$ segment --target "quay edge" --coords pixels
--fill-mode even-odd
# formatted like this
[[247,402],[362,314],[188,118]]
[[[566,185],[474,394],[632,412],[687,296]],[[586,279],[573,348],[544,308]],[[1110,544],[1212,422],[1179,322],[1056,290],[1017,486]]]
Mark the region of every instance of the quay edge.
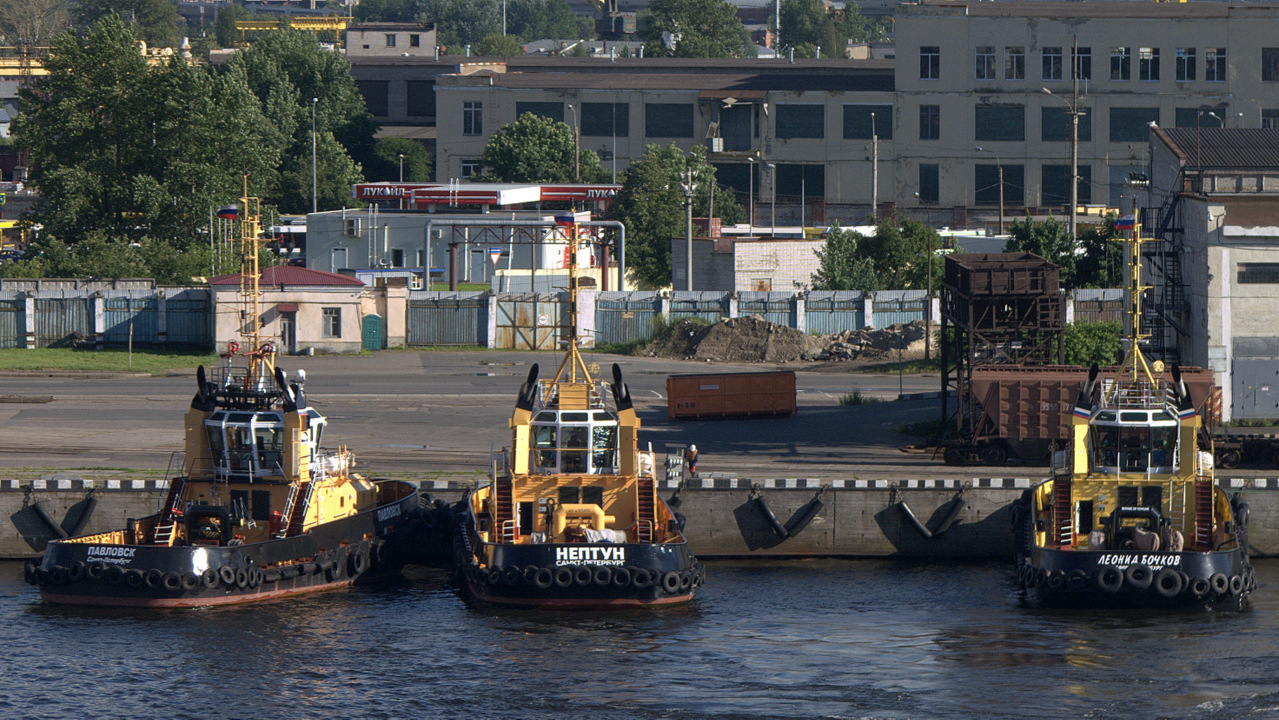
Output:
[[[1029,477],[899,481],[790,479],[757,480],[717,477],[688,480],[682,488],[672,480],[659,483],[663,499],[676,498],[677,511],[687,518],[685,531],[690,547],[702,558],[887,557],[923,559],[1009,559],[1014,555],[1009,506],[1037,480]],[[78,532],[87,533],[123,526],[128,518],[150,515],[164,498],[165,484],[154,481],[115,481],[109,483],[62,479],[18,482],[0,479],[0,516],[6,528],[0,534],[0,559],[37,558],[56,533],[51,524],[70,534],[87,514]],[[1231,495],[1237,492],[1251,505],[1249,538],[1253,556],[1279,556],[1279,478],[1219,478],[1219,484]],[[422,481],[421,491],[451,504],[462,499],[469,484],[447,481]],[[776,530],[761,505],[774,515]],[[794,529],[783,537],[788,521]]]

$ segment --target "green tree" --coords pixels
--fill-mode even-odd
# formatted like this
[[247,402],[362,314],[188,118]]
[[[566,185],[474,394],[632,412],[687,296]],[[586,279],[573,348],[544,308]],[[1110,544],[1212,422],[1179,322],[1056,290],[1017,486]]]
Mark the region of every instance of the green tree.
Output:
[[479,44],[476,53],[481,56],[504,57],[515,57],[523,54],[523,46],[516,35],[508,35],[492,34],[484,38]]
[[65,0],[7,0],[0,4],[0,33],[6,45],[20,45],[25,44],[37,46],[45,45],[68,25],[69,19]]
[[829,231],[822,249],[815,251],[819,264],[817,271],[811,277],[812,288],[816,290],[857,290],[870,291],[880,289],[880,281],[872,260],[868,257],[859,256],[859,244],[865,241],[864,237],[856,231],[842,229],[836,225]]
[[577,16],[564,0],[509,0],[507,7],[508,33],[517,35],[526,42],[542,39],[593,39],[595,35],[594,28],[590,18]]
[[747,56],[753,52],[753,47],[733,5],[723,0],[655,0],[639,15],[639,37],[645,41],[644,50],[647,57],[722,58]]
[[342,207],[350,198],[350,185],[362,181],[361,162],[373,159],[375,125],[350,73],[350,64],[343,55],[322,48],[314,34],[284,28],[261,35],[249,49],[236,54],[224,71],[231,77],[242,77],[262,105],[262,112],[268,120],[270,140],[284,148],[278,185],[273,185],[263,201],[277,205],[282,212],[304,212],[311,208],[312,118],[314,113],[317,195],[320,209]]
[[[485,177],[500,182],[556,183],[575,182],[579,175],[575,170],[574,158],[576,147],[573,132],[568,125],[533,113],[523,113],[514,122],[503,127],[493,134],[486,143],[480,159],[485,168]],[[604,177],[597,154],[590,150],[582,150],[577,164],[582,182],[598,182]]]
[[353,9],[353,16],[361,22],[397,22],[404,23],[416,21],[416,15],[419,10],[416,3],[404,0],[361,0]]
[[421,143],[403,138],[388,138],[378,139],[375,144],[374,161],[366,170],[367,179],[374,181],[394,181],[400,179],[401,160],[403,169],[403,181],[408,182],[423,182],[432,180],[432,156]]
[[1124,255],[1121,234],[1114,226],[1117,219],[1117,214],[1110,214],[1101,225],[1079,227],[1079,242],[1082,253],[1076,264],[1076,276],[1077,287],[1113,288],[1122,286]]
[[1028,218],[1022,221],[1015,221],[1010,224],[1009,231],[1010,238],[1005,245],[1006,252],[1027,252],[1036,254],[1060,266],[1060,277],[1062,285],[1069,289],[1077,287],[1076,267],[1077,255],[1077,244],[1069,234],[1067,226],[1053,218],[1037,221]]
[[77,21],[83,25],[91,25],[113,14],[123,18],[126,24],[137,38],[144,41],[151,47],[177,47],[185,29],[185,23],[177,12],[177,3],[173,0],[83,0],[76,5],[75,14]]
[[879,290],[926,289],[929,273],[930,247],[934,252],[931,258],[934,283],[941,277],[942,261],[935,252],[943,246],[934,228],[924,223],[889,213],[876,223],[876,233],[860,244],[862,255],[870,260],[880,283]]
[[835,17],[821,0],[785,0],[780,8],[781,24],[785,31],[782,37],[785,47],[794,49],[797,56],[814,57],[818,46],[826,56],[842,57],[847,38],[842,36],[836,26]]
[[745,212],[733,197],[732,191],[715,183],[715,169],[707,162],[703,148],[695,148],[690,156],[672,143],[665,147],[647,146],[642,157],[627,168],[623,176],[622,187],[606,215],[610,219],[621,221],[627,228],[627,262],[638,282],[648,287],[665,287],[671,283],[671,239],[685,233],[684,195],[681,188],[687,169],[692,169],[694,178],[693,211],[695,216],[709,216],[714,203],[714,214],[727,225],[745,221]]
[[1101,322],[1097,323],[1070,323],[1065,326],[1064,344],[1066,364],[1088,366],[1094,364],[1101,366],[1116,365],[1123,361],[1122,325],[1118,322]]
[[253,14],[241,5],[231,1],[227,6],[218,10],[215,25],[215,36],[220,47],[229,48],[239,43],[241,39],[240,33],[236,28],[235,22],[253,19]]
[[502,8],[499,0],[416,0],[416,19],[436,23],[438,43],[450,47],[454,52],[461,53],[465,44],[476,48],[488,35],[501,35]]
[[21,92],[25,112],[13,123],[18,143],[32,154],[30,182],[44,198],[36,213],[50,235],[72,245],[97,232],[105,237],[136,240],[147,236],[169,242],[181,250],[189,246],[206,223],[210,207],[230,202],[242,194],[243,176],[249,174],[251,191],[259,191],[271,182],[279,149],[260,133],[267,124],[246,84],[236,76],[219,77],[177,60],[151,67],[136,50],[134,36],[117,16],[111,15],[92,27],[83,39],[66,32],[54,39],[45,67],[49,73]]

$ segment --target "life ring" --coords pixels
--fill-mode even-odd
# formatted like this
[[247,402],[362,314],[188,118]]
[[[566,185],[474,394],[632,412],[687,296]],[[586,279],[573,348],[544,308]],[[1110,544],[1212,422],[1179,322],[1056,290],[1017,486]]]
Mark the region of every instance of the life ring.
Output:
[[124,569],[117,565],[109,565],[104,572],[104,579],[111,584],[119,584],[123,579],[125,574]]
[[1087,572],[1081,569],[1077,568],[1068,573],[1066,585],[1069,589],[1075,591],[1083,590],[1087,582]]
[[106,564],[100,561],[91,561],[86,568],[86,577],[91,580],[103,580],[107,568]]
[[1185,586],[1185,583],[1180,573],[1175,569],[1171,567],[1164,567],[1156,573],[1153,580],[1153,584],[1157,593],[1162,597],[1170,599],[1175,597],[1181,593]]
[[1213,593],[1220,595],[1226,594],[1229,589],[1229,580],[1224,573],[1214,573],[1209,579],[1210,586]]
[[574,579],[574,571],[568,567],[557,567],[553,574],[553,581],[556,586],[562,589],[570,587]]
[[631,584],[632,574],[630,570],[626,567],[620,567],[613,570],[612,575],[612,584],[618,587],[626,587]]
[[1067,580],[1065,572],[1059,569],[1048,572],[1046,584],[1049,589],[1054,591],[1058,591],[1064,588]]
[[638,589],[645,589],[652,586],[653,582],[653,572],[646,568],[636,568],[632,574],[632,585]]
[[673,594],[679,591],[681,582],[679,574],[674,571],[668,571],[661,575],[661,588],[669,594]]
[[517,566],[512,565],[502,568],[501,579],[506,585],[517,586],[520,584],[522,577],[522,570]]
[[161,583],[164,589],[171,592],[181,589],[182,585],[182,575],[174,571],[170,571],[162,574]]
[[532,578],[532,584],[540,590],[544,590],[549,589],[554,582],[554,574],[549,567],[537,568]]
[[141,587],[144,581],[142,571],[137,569],[130,569],[124,572],[124,579],[127,585],[134,588]]
[[597,566],[592,572],[592,580],[596,586],[607,586],[611,584],[613,579],[612,569],[607,566]]
[[219,572],[211,568],[207,568],[201,573],[200,578],[201,583],[205,588],[212,589],[216,587],[219,582],[220,578]]
[[1191,579],[1188,585],[1190,592],[1195,598],[1200,600],[1206,597],[1212,589],[1209,579],[1201,576]]
[[1125,577],[1124,573],[1114,566],[1106,565],[1098,568],[1094,577],[1094,581],[1098,588],[1103,591],[1109,593],[1113,593],[1117,592],[1122,588]]
[[1129,586],[1138,591],[1143,591],[1149,588],[1153,580],[1153,574],[1150,567],[1142,563],[1137,563],[1129,565],[1124,574],[1125,583]]
[[577,566],[573,572],[574,583],[580,586],[586,586],[591,584],[593,580],[593,573],[590,567],[582,566]]
[[1236,595],[1241,595],[1245,586],[1243,576],[1238,574],[1230,576],[1229,583],[1229,589],[1231,594]]
[[83,579],[86,573],[86,564],[78,559],[67,566],[67,579],[71,582],[75,582]]
[[158,589],[163,585],[164,581],[165,573],[157,568],[151,568],[146,573],[144,577],[144,583],[147,588],[153,590]]

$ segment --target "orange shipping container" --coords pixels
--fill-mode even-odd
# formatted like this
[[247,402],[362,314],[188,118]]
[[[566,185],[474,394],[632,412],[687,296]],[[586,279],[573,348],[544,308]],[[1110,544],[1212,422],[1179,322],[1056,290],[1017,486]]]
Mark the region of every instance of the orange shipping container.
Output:
[[796,411],[796,384],[794,371],[774,371],[772,372],[669,376],[667,380],[668,412],[670,418],[700,418],[734,416],[774,416],[793,415]]

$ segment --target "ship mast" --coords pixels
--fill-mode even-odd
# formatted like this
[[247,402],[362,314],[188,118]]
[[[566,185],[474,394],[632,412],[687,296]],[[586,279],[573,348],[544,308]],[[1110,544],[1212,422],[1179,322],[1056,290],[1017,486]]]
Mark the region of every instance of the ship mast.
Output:
[[274,369],[275,346],[271,341],[262,342],[260,333],[262,326],[259,254],[260,244],[265,241],[261,234],[261,222],[260,199],[249,195],[246,175],[244,181],[244,195],[239,199],[242,209],[240,217],[240,252],[241,258],[240,281],[241,316],[240,334],[246,345],[246,350],[240,354],[247,356],[250,364],[248,378],[251,383],[270,383]]
[[[567,344],[568,349],[553,381],[554,385],[562,382],[592,384],[593,380],[580,354],[578,346],[579,322],[577,258],[579,243],[579,231],[576,215],[571,211],[556,215],[556,221],[562,228],[567,240],[569,251],[569,309],[570,333]],[[567,379],[563,378],[567,369]],[[577,378],[580,371],[581,379]]]
[[1150,337],[1141,325],[1142,315],[1141,299],[1143,292],[1152,286],[1142,284],[1142,244],[1154,240],[1142,236],[1140,223],[1137,217],[1137,208],[1134,200],[1132,229],[1127,237],[1122,240],[1125,244],[1127,272],[1127,282],[1125,288],[1125,312],[1127,316],[1127,331],[1125,340],[1128,346],[1125,357],[1115,381],[1103,396],[1104,404],[1111,404],[1122,395],[1143,394],[1153,394],[1156,387],[1155,372],[1162,372],[1162,363],[1157,362],[1153,370],[1140,348],[1141,343]]

